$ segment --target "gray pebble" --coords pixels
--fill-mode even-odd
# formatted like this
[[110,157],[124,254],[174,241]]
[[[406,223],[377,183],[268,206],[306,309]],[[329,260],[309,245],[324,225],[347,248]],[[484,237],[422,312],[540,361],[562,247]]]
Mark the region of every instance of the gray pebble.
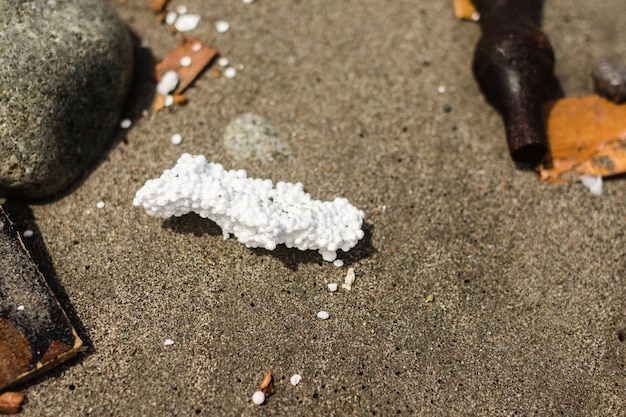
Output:
[[602,62],[593,69],[592,75],[595,91],[600,95],[616,103],[620,103],[626,101],[626,66],[618,66],[608,62]]
[[133,65],[132,39],[124,24],[107,2],[100,0],[1,0],[0,27],[0,143],[0,196],[27,199],[40,199],[49,197],[66,188],[86,173],[90,166],[101,157],[120,122],[122,109],[131,81]]

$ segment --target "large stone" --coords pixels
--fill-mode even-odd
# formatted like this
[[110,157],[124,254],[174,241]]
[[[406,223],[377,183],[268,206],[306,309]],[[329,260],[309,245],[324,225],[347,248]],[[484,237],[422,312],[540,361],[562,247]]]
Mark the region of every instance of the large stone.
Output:
[[104,149],[109,145],[119,121],[132,76],[133,60],[132,40],[128,31],[113,9],[104,0],[0,0],[0,109],[0,196],[28,199],[41,199],[49,197],[69,186],[84,174],[92,164],[100,158]]

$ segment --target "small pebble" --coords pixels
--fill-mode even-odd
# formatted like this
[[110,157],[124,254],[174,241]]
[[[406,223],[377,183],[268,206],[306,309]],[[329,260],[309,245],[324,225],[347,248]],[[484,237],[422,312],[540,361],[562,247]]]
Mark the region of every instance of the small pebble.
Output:
[[184,5],[179,5],[176,10],[178,14],[186,14],[188,12],[188,8]]
[[262,405],[265,401],[265,395],[262,391],[258,390],[259,391],[255,391],[251,398],[252,402],[256,405]]
[[196,43],[192,44],[192,50],[193,52],[197,52],[201,50],[202,48],[202,44],[199,42],[194,42]]
[[173,340],[168,338],[168,339],[165,340],[163,344],[165,345],[163,346],[170,346],[174,344],[174,341]]
[[452,108],[449,104],[445,104],[443,107],[443,111],[446,113],[447,113],[451,112]]
[[167,95],[165,96],[164,105],[165,107],[169,107],[173,104],[174,104],[175,99],[174,98],[172,95]]
[[105,207],[105,202],[101,200],[96,203],[96,208],[101,209]]
[[224,21],[220,21],[216,22],[216,29],[219,33],[223,33],[227,32],[230,28],[230,24],[228,22]]
[[175,26],[176,30],[180,32],[185,32],[190,31],[194,29],[198,26],[200,20],[200,16],[195,14],[187,14],[180,16],[176,19]]
[[28,229],[23,232],[23,236],[28,238],[33,236],[34,234],[34,232],[32,230]]
[[229,63],[229,60],[225,57],[220,57],[217,62],[219,66],[224,67],[228,67]]
[[132,126],[132,122],[130,119],[126,118],[120,122],[120,127],[124,129],[127,129],[131,127]]
[[165,19],[165,23],[169,25],[173,25],[176,21],[178,16],[176,12],[172,11],[171,11],[167,13]]
[[330,317],[329,313],[326,311],[321,311],[317,313],[317,316],[319,319],[326,320]]
[[346,284],[350,285],[354,283],[356,278],[354,268],[349,268],[346,275],[344,280],[345,284]]
[[180,60],[180,65],[184,67],[189,67],[192,63],[192,61],[191,57],[187,56],[183,56]]
[[340,259],[335,259],[337,260],[333,261],[333,265],[336,267],[342,267],[344,265],[344,261]]
[[17,311],[24,311],[25,307],[24,305],[20,305],[16,307]]
[[183,140],[182,136],[178,133],[176,133],[172,135],[171,139],[171,143],[175,145],[179,145],[181,144]]
[[446,87],[444,85],[440,85],[438,88],[438,92],[442,94],[446,92]]
[[336,292],[338,289],[338,284],[336,283],[329,283],[328,286],[329,291],[334,292]]
[[157,86],[157,92],[163,96],[167,96],[171,92],[177,88],[179,81],[179,77],[176,71],[171,70],[164,73],[161,78]]
[[290,379],[290,382],[292,386],[296,386],[300,383],[302,379],[301,375],[297,374],[292,375]]
[[237,70],[233,67],[229,67],[225,69],[223,75],[227,78],[233,78],[236,76],[237,72]]

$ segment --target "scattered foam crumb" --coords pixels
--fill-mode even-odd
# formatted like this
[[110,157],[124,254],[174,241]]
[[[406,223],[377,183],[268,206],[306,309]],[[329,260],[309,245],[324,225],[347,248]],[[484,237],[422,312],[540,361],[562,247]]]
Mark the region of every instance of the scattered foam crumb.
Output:
[[188,12],[188,8],[184,5],[179,5],[176,10],[178,14],[180,14],[182,15],[187,13]]
[[251,398],[251,401],[256,405],[262,405],[265,401],[265,395],[262,391],[258,390],[256,391],[255,391]]
[[23,236],[27,238],[33,237],[34,233],[32,230],[28,229],[23,232]]
[[101,209],[105,207],[105,202],[101,200],[96,203],[96,208]]
[[290,383],[292,386],[296,386],[300,383],[302,379],[301,375],[296,373],[297,374],[292,375],[290,379]]
[[229,65],[229,60],[225,57],[220,57],[217,62],[219,66],[224,67],[228,67]]
[[329,313],[326,311],[321,311],[317,313],[317,316],[319,319],[326,320],[330,317]]
[[216,22],[216,29],[219,33],[223,33],[227,32],[230,28],[230,24],[228,22],[221,20]]
[[329,283],[328,286],[329,291],[332,292],[336,292],[338,289],[338,284],[336,283]]
[[439,87],[438,85],[438,92],[442,94],[446,92],[446,87],[444,85],[440,85]]
[[169,25],[173,25],[176,21],[178,17],[177,13],[173,11],[171,11],[167,13],[165,19],[165,23]]
[[344,265],[344,261],[340,259],[336,259],[333,263],[334,266],[337,267],[342,267]]
[[225,69],[223,75],[227,78],[233,78],[236,76],[237,72],[237,70],[233,67],[229,67]]
[[16,307],[17,311],[23,311],[25,310],[25,306],[24,305],[20,305]]
[[171,143],[175,145],[179,145],[182,143],[183,139],[181,134],[177,133],[176,133],[171,136]]
[[198,26],[200,20],[200,16],[196,14],[184,14],[186,15],[179,16],[176,20],[174,25],[177,31],[181,32],[185,32],[193,30]]
[[602,194],[603,182],[601,176],[592,176],[584,175],[580,177],[580,180],[593,194],[600,195]]
[[127,129],[131,127],[132,126],[132,122],[130,119],[126,118],[120,122],[120,127],[124,129]]
[[192,63],[192,61],[191,57],[187,56],[183,56],[180,60],[180,65],[184,67],[189,67]]
[[173,340],[168,338],[169,339],[165,339],[164,344],[163,342],[164,346],[170,346],[174,344],[174,341]]

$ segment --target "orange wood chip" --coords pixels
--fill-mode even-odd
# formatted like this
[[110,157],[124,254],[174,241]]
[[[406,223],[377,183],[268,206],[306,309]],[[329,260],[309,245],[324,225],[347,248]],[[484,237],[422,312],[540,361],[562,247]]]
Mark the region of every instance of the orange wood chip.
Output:
[[[155,77],[158,83],[164,73],[171,70],[176,71],[179,77],[179,84],[172,94],[177,95],[182,93],[200,74],[210,63],[217,54],[217,50],[210,47],[195,39],[187,39],[184,43],[179,45],[172,50],[161,62],[156,65],[155,72]],[[181,62],[182,59],[190,60],[189,66],[184,66]]]
[[551,160],[540,167],[541,178],[555,183],[576,179],[581,175],[608,176],[626,173],[626,105],[618,105],[598,96],[590,96],[581,98],[567,98],[548,103],[544,108]]
[[162,12],[164,11],[167,4],[168,0],[152,0],[151,4],[150,5],[150,9],[158,13],[158,12]]
[[456,18],[461,19],[466,19],[473,20],[474,13],[476,13],[476,9],[470,0],[454,0],[454,6],[455,14]]

